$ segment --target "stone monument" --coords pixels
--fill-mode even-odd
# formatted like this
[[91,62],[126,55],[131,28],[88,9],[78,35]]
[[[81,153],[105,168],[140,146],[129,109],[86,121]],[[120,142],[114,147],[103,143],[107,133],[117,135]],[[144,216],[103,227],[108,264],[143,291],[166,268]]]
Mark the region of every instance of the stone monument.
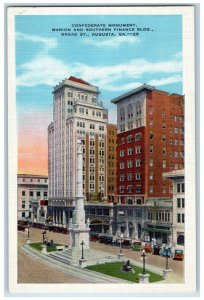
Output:
[[88,221],[86,225],[85,219],[84,198],[83,194],[82,167],[83,166],[82,159],[82,144],[80,140],[77,140],[77,195],[75,201],[75,210],[74,210],[72,219],[70,220],[69,229],[69,236],[72,253],[75,257],[75,254],[80,257],[81,250],[82,246],[81,247],[83,241],[83,247],[85,251],[89,249],[89,234],[90,232],[89,223]]

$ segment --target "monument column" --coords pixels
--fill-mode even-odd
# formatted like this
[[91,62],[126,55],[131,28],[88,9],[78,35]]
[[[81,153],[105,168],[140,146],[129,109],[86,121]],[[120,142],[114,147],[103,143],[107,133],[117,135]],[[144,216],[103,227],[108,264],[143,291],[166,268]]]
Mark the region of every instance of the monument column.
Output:
[[71,226],[70,226],[72,238],[72,246],[73,250],[76,249],[81,249],[81,243],[83,240],[84,244],[84,249],[89,249],[89,234],[90,230],[89,225],[85,223],[85,213],[84,204],[83,187],[82,170],[83,162],[83,158],[82,145],[81,140],[77,140],[77,193],[75,201],[75,209],[73,213],[73,217]]

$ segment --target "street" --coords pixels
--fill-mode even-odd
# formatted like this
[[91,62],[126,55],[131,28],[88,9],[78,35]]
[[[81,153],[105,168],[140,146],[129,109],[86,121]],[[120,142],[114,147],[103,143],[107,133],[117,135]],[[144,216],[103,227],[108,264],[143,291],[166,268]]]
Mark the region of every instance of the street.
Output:
[[[49,267],[32,258],[24,252],[21,248],[26,242],[27,232],[18,232],[18,283],[87,283],[89,282],[74,276],[66,274],[62,272]],[[169,259],[169,268],[172,270],[177,282],[182,282],[183,280],[184,261],[176,261],[172,259]],[[163,269],[165,268],[166,259],[157,255],[153,255],[149,253],[146,253],[147,257],[146,263],[153,266]],[[119,252],[119,247],[115,247],[97,242],[90,242],[91,249],[101,250],[113,254],[117,255]],[[52,240],[56,243],[60,243],[68,245],[68,235],[60,233],[52,232],[47,231],[47,239]],[[133,262],[136,260],[141,262],[141,252],[133,251],[130,249],[122,249],[122,251],[128,259]],[[30,229],[30,238],[32,242],[42,241],[42,229],[31,228]]]

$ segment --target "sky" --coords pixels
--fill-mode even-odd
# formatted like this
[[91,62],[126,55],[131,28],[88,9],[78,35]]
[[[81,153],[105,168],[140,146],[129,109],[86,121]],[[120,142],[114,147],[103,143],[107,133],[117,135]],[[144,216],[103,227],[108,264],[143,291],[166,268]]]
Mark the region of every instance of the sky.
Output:
[[[15,20],[16,60],[16,95],[18,142],[18,172],[47,175],[47,128],[52,120],[53,106],[53,87],[68,76],[75,76],[99,87],[101,93],[100,97],[105,107],[109,109],[109,122],[116,123],[116,106],[110,102],[113,98],[138,87],[144,83],[152,85],[159,89],[172,93],[183,94],[182,85],[182,18],[178,15],[140,15],[136,16],[126,15],[69,16],[41,15],[18,15]],[[105,33],[107,36],[96,36],[100,33]],[[64,31],[56,30],[60,28]],[[98,31],[102,29],[107,31]]]

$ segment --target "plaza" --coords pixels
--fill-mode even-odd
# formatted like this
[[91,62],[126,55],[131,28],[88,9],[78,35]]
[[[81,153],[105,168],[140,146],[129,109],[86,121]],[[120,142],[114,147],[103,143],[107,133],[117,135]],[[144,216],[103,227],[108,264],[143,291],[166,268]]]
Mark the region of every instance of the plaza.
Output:
[[[27,232],[24,232],[18,232],[18,283],[90,283],[90,278],[82,279],[77,273],[74,275],[69,273],[69,267],[66,273],[58,270],[57,268],[51,267],[44,262],[43,263],[32,257],[23,250],[22,251],[22,246],[26,244]],[[184,283],[184,261],[176,261],[172,259],[169,259],[169,266],[172,270],[171,276],[168,280],[168,282],[175,283]],[[157,255],[153,255],[147,252],[147,260],[146,264],[147,268],[149,267],[162,270],[165,266],[165,259]],[[104,251],[116,256],[117,256],[120,248],[109,245],[102,244],[98,242],[94,242],[90,241],[90,247],[94,250]],[[56,243],[68,245],[69,243],[68,235],[51,231],[47,233],[48,239],[52,240]],[[141,252],[132,251],[131,249],[122,249],[125,256],[132,262],[137,261],[135,262],[141,263]],[[30,236],[31,242],[37,242],[42,240],[42,230],[31,227],[30,230]]]

